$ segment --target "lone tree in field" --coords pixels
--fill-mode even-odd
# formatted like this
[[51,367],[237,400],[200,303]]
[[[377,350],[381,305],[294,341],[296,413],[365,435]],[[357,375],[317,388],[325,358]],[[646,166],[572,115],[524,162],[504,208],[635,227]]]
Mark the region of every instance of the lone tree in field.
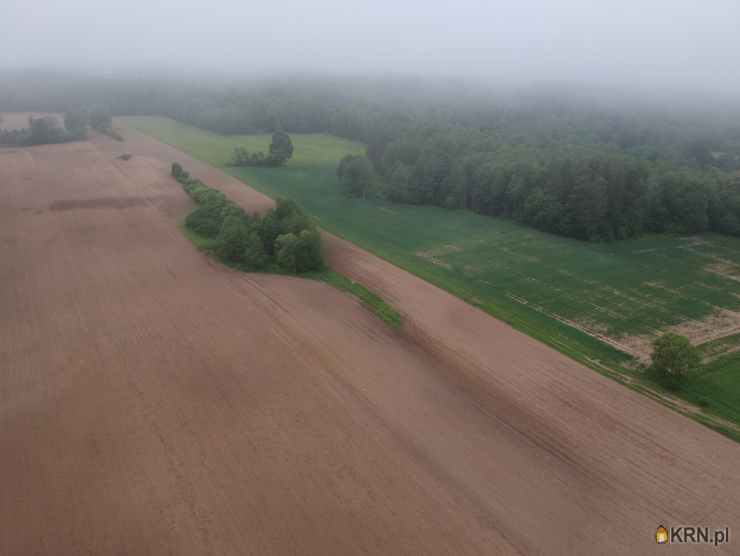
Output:
[[651,355],[653,367],[660,382],[669,389],[678,389],[684,383],[687,373],[699,365],[702,359],[700,351],[684,336],[673,333],[666,333],[653,342],[654,351]]
[[277,131],[273,134],[271,143],[269,147],[269,153],[266,160],[267,165],[278,166],[284,165],[292,156],[294,149],[291,139],[287,133],[281,131]]

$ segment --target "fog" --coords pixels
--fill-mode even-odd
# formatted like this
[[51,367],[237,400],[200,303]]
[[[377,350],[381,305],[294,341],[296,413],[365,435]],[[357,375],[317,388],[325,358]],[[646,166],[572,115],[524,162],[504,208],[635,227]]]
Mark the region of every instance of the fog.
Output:
[[134,0],[113,3],[88,0],[26,0],[18,2],[3,1],[3,37],[7,46],[0,51],[1,67],[92,68],[113,72],[140,71],[155,74],[175,70],[198,69],[242,74],[249,72],[319,71],[460,76],[475,76],[513,82],[561,82],[691,91],[740,91],[740,72],[736,72],[740,38],[736,28],[740,15],[738,0],[421,0],[340,0],[285,0],[281,2]]

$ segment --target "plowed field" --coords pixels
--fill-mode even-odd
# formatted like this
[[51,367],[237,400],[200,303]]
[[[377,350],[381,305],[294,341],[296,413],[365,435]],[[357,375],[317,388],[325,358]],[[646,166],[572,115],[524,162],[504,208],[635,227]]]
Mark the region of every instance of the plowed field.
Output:
[[326,236],[329,265],[377,291],[404,314],[405,332],[395,332],[362,309],[355,300],[324,284],[292,278],[238,273],[204,258],[179,234],[176,217],[193,206],[179,184],[168,176],[170,163],[175,161],[249,211],[269,207],[272,201],[224,173],[137,132],[123,127],[124,144],[92,132],[88,142],[0,151],[0,555],[52,554],[304,554],[472,554],[583,555],[676,553],[739,554],[740,544],[657,547],[653,533],[659,525],[731,526],[740,537],[740,445],[593,372],[441,290],[333,236]]

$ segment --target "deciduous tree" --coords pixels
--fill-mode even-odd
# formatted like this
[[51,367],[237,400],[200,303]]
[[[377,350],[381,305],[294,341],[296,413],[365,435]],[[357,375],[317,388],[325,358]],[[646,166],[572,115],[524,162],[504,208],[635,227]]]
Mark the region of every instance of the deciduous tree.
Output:
[[249,267],[257,269],[263,266],[266,256],[264,247],[259,235],[257,232],[252,232],[247,239],[244,257],[244,261]]
[[269,147],[269,153],[266,161],[268,165],[281,166],[285,164],[293,155],[294,149],[292,142],[288,134],[282,131],[277,131],[273,134],[271,143]]
[[247,229],[245,225],[244,220],[240,215],[232,214],[224,220],[220,231],[216,241],[219,249],[219,256],[222,260],[232,262],[243,262],[245,255],[248,237]]
[[358,155],[346,155],[340,163],[337,169],[337,174],[340,180],[342,187],[342,191],[345,195],[353,197],[361,197],[365,199],[370,191],[373,183],[374,173],[372,162],[366,156]]
[[673,333],[666,333],[653,342],[654,351],[651,355],[654,370],[661,383],[668,388],[677,389],[684,383],[687,373],[700,364],[702,357],[700,351],[684,336]]

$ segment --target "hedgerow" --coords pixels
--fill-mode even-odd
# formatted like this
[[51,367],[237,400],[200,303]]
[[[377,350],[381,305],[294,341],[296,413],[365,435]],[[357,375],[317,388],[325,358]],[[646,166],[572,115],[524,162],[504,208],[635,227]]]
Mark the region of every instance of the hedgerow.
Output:
[[[249,264],[251,266],[264,264],[265,256],[274,256],[278,266],[285,271],[294,273],[323,270],[325,266],[321,234],[305,212],[292,200],[278,199],[276,209],[269,209],[263,218],[257,214],[250,216],[234,203],[230,201],[219,191],[209,187],[199,180],[192,179],[179,163],[173,163],[171,173],[180,183],[187,192],[200,206],[186,217],[185,226],[200,236],[211,239],[217,239],[219,258],[225,262]],[[262,245],[257,248],[257,239]]]

